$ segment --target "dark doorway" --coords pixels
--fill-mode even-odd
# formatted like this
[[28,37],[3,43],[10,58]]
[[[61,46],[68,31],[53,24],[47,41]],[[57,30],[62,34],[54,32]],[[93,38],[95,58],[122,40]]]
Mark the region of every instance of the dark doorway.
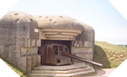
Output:
[[[53,54],[51,52],[53,50],[52,47],[50,47],[51,50],[50,51],[47,51],[47,47],[44,47],[50,45],[52,46],[52,44],[57,44],[57,45],[60,44],[60,45],[66,45],[70,54],[71,53],[71,44],[73,43],[71,41],[64,41],[64,40],[41,40],[41,47],[38,48],[38,54],[41,55],[41,64],[44,65],[46,63],[46,61],[49,61],[47,60],[49,57],[52,57],[51,59],[53,60],[52,58],[53,58]],[[55,56],[57,56],[58,57],[59,55],[57,55],[58,54],[58,52],[53,52],[54,54],[56,54]],[[58,58],[57,62],[62,64]],[[48,55],[48,58],[45,57]],[[50,55],[49,52],[50,52]],[[48,52],[48,54],[47,53]],[[55,46],[54,46],[55,47]],[[49,48],[49,47],[48,47]],[[55,49],[55,48],[54,48]],[[47,54],[47,55],[46,55]],[[72,59],[71,59],[72,60]]]
[[72,41],[62,40],[41,40],[41,46],[43,46],[47,44],[59,44],[66,45],[71,53],[71,47]]

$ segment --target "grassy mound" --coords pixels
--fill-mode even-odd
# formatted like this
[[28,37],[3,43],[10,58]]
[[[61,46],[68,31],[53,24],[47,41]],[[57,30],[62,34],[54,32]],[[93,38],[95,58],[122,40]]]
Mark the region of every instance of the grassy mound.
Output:
[[106,42],[104,42],[96,41],[95,44],[94,59],[95,63],[96,62],[102,63],[104,68],[115,68],[119,66],[127,57],[127,47],[118,46],[116,45],[110,44]]

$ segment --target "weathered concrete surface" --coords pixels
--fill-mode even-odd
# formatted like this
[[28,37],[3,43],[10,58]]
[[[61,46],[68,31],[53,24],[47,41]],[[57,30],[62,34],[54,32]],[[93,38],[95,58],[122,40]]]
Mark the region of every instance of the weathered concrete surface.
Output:
[[[38,47],[40,47],[42,43],[41,43],[42,41],[40,40],[55,41],[53,40],[59,41],[57,40],[69,41],[68,45],[71,51],[71,53],[83,58],[90,60],[93,60],[94,44],[94,32],[93,28],[86,24],[79,22],[76,20],[72,18],[67,16],[55,15],[36,16],[32,16],[26,13],[21,12],[17,12],[11,11],[12,12],[8,12],[1,20],[0,18],[0,55],[2,55],[2,57],[6,58],[19,67],[25,71],[29,72],[30,73],[34,67],[39,66],[40,66],[40,63],[41,59],[37,52],[38,52]],[[63,41],[62,44],[64,44]]]
[[108,69],[96,69],[96,73],[88,76],[81,76],[84,77],[107,77],[117,68],[108,68],[110,69],[106,68]]
[[84,63],[75,63],[71,65],[61,66],[52,66],[44,65],[46,66],[35,67],[31,74],[30,73],[30,77],[50,77],[48,76],[55,77],[81,77],[83,74],[94,73],[95,71],[92,67]]
[[80,34],[81,34],[82,30],[78,29],[74,29],[62,28],[42,28],[41,30],[40,28],[40,33],[41,37],[40,35],[41,39],[50,40],[75,40],[76,36]]
[[[36,41],[39,41],[39,36],[38,32],[35,32],[35,29],[38,29],[38,24],[36,20],[30,15],[26,13],[20,12],[10,11],[12,12],[9,12],[4,16],[3,17],[0,21],[0,53],[2,57],[7,59],[14,64],[21,68],[25,71],[30,72],[33,66],[30,66],[32,63],[35,65],[36,65],[37,62],[34,63],[33,62],[35,61],[31,62],[33,63],[29,62],[28,58],[29,59],[32,58],[30,57],[35,55],[37,56],[38,47],[41,46],[39,42]],[[25,48],[25,50],[22,49]],[[30,38],[30,42],[29,40]]]
[[64,28],[69,29],[75,29],[84,30],[84,27],[76,20],[70,17],[66,16],[52,15],[46,15],[42,16],[35,16],[35,17],[37,20],[39,28],[59,28],[62,29],[60,28],[66,29]]
[[[72,54],[78,55],[80,57],[85,58],[89,60],[93,60],[94,44],[94,33],[95,35],[93,28],[90,26],[86,24],[79,22],[76,20],[72,18],[67,16],[51,15],[47,15],[43,16],[35,16],[36,20],[37,18],[38,25],[40,29],[41,30],[39,34],[41,39],[47,39],[47,37],[45,37],[45,34],[48,36],[50,36],[50,40],[68,40],[72,41],[72,47],[71,45],[72,49]],[[62,32],[62,30],[65,30],[66,30],[66,31],[64,32],[68,33],[66,32],[68,31],[65,29],[71,30],[68,32],[70,33],[74,30],[82,30],[80,34],[76,35],[76,37],[72,39],[71,37],[71,39],[67,38],[68,36],[66,33],[66,36],[65,34],[63,38],[63,36],[59,36]],[[45,31],[45,30],[42,29],[49,29],[51,30],[47,30],[49,31],[45,33]],[[80,51],[85,52],[85,53],[80,54]],[[55,28],[55,31],[50,31],[53,30],[54,30]],[[61,30],[61,32],[57,31],[60,30]],[[52,37],[51,35],[52,33]],[[87,55],[88,53],[88,57]],[[74,36],[74,33],[73,34]],[[58,37],[55,37],[56,36]],[[83,48],[85,49],[82,49]],[[83,56],[84,55],[86,56]]]

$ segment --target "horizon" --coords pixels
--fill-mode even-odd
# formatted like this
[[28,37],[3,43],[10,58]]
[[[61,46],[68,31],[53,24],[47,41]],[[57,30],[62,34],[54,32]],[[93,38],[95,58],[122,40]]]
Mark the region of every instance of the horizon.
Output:
[[105,41],[112,44],[127,44],[127,36],[125,36],[125,33],[127,33],[127,21],[110,2],[111,1],[105,0],[106,1],[98,0],[95,1],[91,0],[57,0],[25,0],[21,0],[9,11],[19,11],[34,15],[41,15],[50,14],[65,15],[69,16],[79,21],[87,24],[91,26],[95,31],[95,40],[98,41]]

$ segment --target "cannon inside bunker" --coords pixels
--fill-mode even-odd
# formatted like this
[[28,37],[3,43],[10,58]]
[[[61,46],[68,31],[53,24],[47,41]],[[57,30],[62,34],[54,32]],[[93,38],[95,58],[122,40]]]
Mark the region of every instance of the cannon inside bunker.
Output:
[[[0,56],[9,61],[23,70],[31,74],[32,75],[31,73],[36,73],[35,70],[39,69],[41,69],[37,71],[43,71],[49,67],[50,65],[51,67],[50,68],[56,67],[58,70],[58,66],[60,69],[59,68],[60,72],[63,68],[68,70],[69,68],[71,70],[75,68],[76,73],[72,75],[76,75],[77,75],[77,71],[76,69],[82,68],[82,65],[86,72],[87,66],[92,72],[96,72],[95,71],[91,65],[92,64],[98,65],[98,63],[93,62],[94,48],[94,41],[95,34],[94,29],[90,26],[82,22],[80,22],[68,16],[62,15],[40,15],[36,16],[25,13],[24,12],[10,11],[1,19],[0,20]],[[56,71],[51,71],[54,72],[56,75]],[[99,66],[103,66],[100,63]],[[80,71],[81,73],[79,74],[84,74]],[[71,68],[71,66],[74,67],[74,68]],[[59,67],[61,66],[63,66],[63,67]]]
[[72,58],[75,59],[85,62],[96,65],[97,66],[103,67],[102,66],[102,64],[98,63],[88,60],[82,58],[71,54],[71,53],[66,45],[59,44],[55,43],[57,44],[53,43],[55,44],[50,43],[48,44],[46,44],[41,47],[39,47],[39,49],[38,54],[41,55],[41,64],[44,65],[42,64],[47,65],[63,65],[72,64],[73,63]]

